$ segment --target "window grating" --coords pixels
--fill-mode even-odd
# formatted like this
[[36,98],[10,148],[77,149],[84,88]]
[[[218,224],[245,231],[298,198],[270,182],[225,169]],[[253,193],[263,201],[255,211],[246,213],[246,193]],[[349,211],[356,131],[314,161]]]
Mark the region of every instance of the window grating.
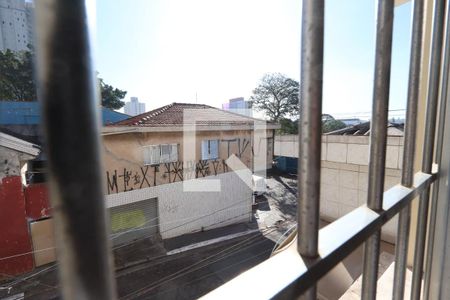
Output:
[[[362,299],[376,299],[380,235],[381,226],[396,215],[400,214],[397,242],[393,299],[403,299],[410,218],[410,201],[420,195],[420,202],[412,287],[412,299],[420,299],[426,231],[428,216],[428,202],[430,186],[436,177],[431,172],[439,90],[444,21],[444,1],[435,0],[431,60],[429,72],[425,138],[422,171],[415,174],[413,179],[413,170],[416,136],[417,108],[420,75],[424,3],[418,0],[414,3],[407,113],[407,118],[405,126],[404,157],[402,171],[402,185],[398,185],[383,193],[387,133],[386,128],[389,97],[389,86],[394,0],[378,1],[376,49],[369,169],[369,188],[367,204],[353,211],[319,231],[317,227],[320,184],[320,145],[318,123],[321,115],[322,79],[317,77],[323,61],[323,25],[324,1],[304,0],[302,12],[302,60],[301,79],[303,86],[301,98],[302,115],[300,123],[299,198],[297,251],[288,248],[205,296],[212,299],[240,297],[273,298],[295,298],[302,294],[307,299],[316,299],[316,282],[360,245],[365,242]],[[242,295],[242,291],[254,281],[258,281],[258,291],[252,290],[252,295]],[[280,278],[262,278],[269,273],[276,273]],[[448,72],[448,60],[444,65],[446,77]],[[445,52],[450,52],[447,46]]]
[[[448,25],[449,6],[444,14],[446,0],[435,0],[428,86],[427,112],[422,172],[416,173],[412,182],[415,132],[417,98],[420,52],[412,51],[409,82],[407,119],[405,139],[405,158],[402,183],[382,193],[386,146],[386,122],[388,102],[394,0],[378,0],[377,36],[371,144],[369,195],[366,204],[318,231],[320,179],[320,131],[322,88],[324,0],[303,0],[302,19],[302,60],[301,75],[302,89],[301,100],[302,114],[300,128],[299,210],[298,251],[289,249],[278,254],[234,279],[207,295],[206,298],[244,298],[246,292],[249,298],[296,297],[305,292],[308,299],[316,299],[316,282],[362,243],[366,243],[363,289],[362,298],[373,300],[376,296],[376,274],[379,251],[379,229],[396,214],[408,218],[410,201],[420,194],[419,220],[413,274],[413,299],[420,299],[425,240],[425,233],[427,228],[429,188],[437,176],[431,173],[438,101],[448,101],[439,97],[439,88],[442,84],[441,71],[448,77],[448,60],[442,65],[444,23]],[[36,2],[38,26],[38,78],[43,102],[45,133],[48,143],[48,158],[53,197],[58,204],[68,208],[55,212],[59,215],[56,228],[60,236],[65,235],[67,242],[57,245],[66,254],[61,260],[63,296],[68,299],[77,294],[87,298],[106,299],[114,298],[114,282],[111,277],[104,208],[101,186],[98,151],[98,131],[94,106],[95,99],[94,84],[85,78],[92,78],[93,70],[91,65],[85,2],[49,0]],[[397,247],[397,261],[393,298],[403,298],[405,261],[399,257],[405,257],[406,247]],[[412,49],[417,50],[422,47],[421,32],[424,6],[415,0]],[[159,152],[154,148],[144,156],[144,160],[173,159],[171,148],[160,148]],[[407,221],[399,223],[399,246],[407,240]],[[59,65],[65,65],[70,72],[60,73]],[[214,148],[208,143],[208,158]],[[258,281],[258,289],[248,288]],[[91,135],[82,134],[80,127]],[[78,192],[79,186],[83,186],[83,193]],[[53,65],[49,59],[60,62]],[[85,231],[91,233],[86,239]],[[71,160],[60,160],[68,156]],[[447,57],[449,48],[444,51]],[[66,93],[67,88],[74,92]]]

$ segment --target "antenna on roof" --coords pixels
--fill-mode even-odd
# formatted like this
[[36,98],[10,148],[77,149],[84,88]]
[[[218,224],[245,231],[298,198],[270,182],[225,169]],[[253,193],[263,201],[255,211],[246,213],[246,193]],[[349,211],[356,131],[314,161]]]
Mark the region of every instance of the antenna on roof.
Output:
[[195,97],[195,103],[198,104],[198,98],[197,95],[198,97],[197,92],[196,90]]

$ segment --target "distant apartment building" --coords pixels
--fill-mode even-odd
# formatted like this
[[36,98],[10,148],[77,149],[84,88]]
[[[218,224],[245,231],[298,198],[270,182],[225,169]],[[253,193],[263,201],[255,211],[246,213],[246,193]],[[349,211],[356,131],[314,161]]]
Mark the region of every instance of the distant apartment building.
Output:
[[222,104],[222,109],[230,111],[250,117],[252,117],[252,108],[251,101],[245,101],[243,97],[240,97],[236,98],[230,99],[228,103],[226,103]]
[[137,97],[131,97],[129,102],[126,102],[124,110],[125,114],[132,116],[135,116],[141,114],[145,112],[145,103],[141,103],[139,102]]
[[4,51],[8,49],[14,51],[28,50],[28,45],[33,43],[33,24],[34,8],[33,4],[24,0],[0,0],[0,51]]

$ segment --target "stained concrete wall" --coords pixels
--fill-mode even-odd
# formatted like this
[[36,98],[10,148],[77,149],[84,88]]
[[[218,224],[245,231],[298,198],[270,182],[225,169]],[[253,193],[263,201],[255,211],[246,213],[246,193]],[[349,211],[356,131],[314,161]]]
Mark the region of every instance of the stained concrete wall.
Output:
[[109,208],[153,198],[157,198],[159,231],[163,239],[174,237],[188,233],[220,227],[235,223],[246,222],[251,220],[252,191],[239,176],[246,176],[246,172],[236,171],[203,178],[200,180],[219,180],[220,184],[221,190],[216,192],[192,192],[184,191],[183,186],[183,182],[179,182],[151,187],[115,194],[106,195],[106,206]]
[[[361,205],[365,205],[367,200],[368,180],[369,142],[369,136],[337,136],[330,135],[322,137],[322,164],[321,195],[321,215],[324,219],[333,220],[342,216]],[[386,157],[385,181],[384,188],[387,190],[400,182],[401,178],[401,171],[403,148],[403,141],[402,137],[388,137]],[[391,243],[395,243],[397,228],[397,216],[382,227],[382,239]]]
[[0,165],[0,180],[5,177],[12,176],[21,176],[21,170],[25,162],[29,160],[34,158],[33,156],[23,153],[4,147],[0,147],[0,158],[1,156]]
[[[332,221],[346,214],[361,205],[365,205],[367,200],[368,180],[369,145],[369,136],[358,136],[322,135],[321,194],[321,205],[320,209],[321,217],[328,221]],[[403,151],[403,137],[395,136],[389,136],[387,143],[385,181],[385,190],[389,189],[400,182]],[[298,137],[292,135],[275,137],[275,155],[279,155],[293,157],[298,157]],[[386,241],[394,243],[397,229],[397,217],[395,217],[382,228],[382,238]]]
[[[225,162],[234,153],[247,169],[254,170],[258,161],[263,165],[264,170],[271,167],[273,156],[273,149],[272,130],[267,131],[267,138],[255,141],[253,137],[253,132],[249,130],[232,130],[228,131],[197,131],[193,161],[183,162],[183,132],[167,132],[133,133],[103,136],[103,162],[105,171],[105,190],[107,194],[122,192],[181,181],[183,169],[192,166],[198,170],[197,175],[201,177],[220,174],[231,171]],[[161,164],[149,166],[144,165],[143,146],[158,145],[161,144],[178,144],[178,163]],[[215,160],[201,161],[201,140],[219,140],[219,158]]]
[[275,138],[274,151],[274,155],[277,156],[281,156],[298,158],[299,145],[298,142],[298,135],[276,135]]

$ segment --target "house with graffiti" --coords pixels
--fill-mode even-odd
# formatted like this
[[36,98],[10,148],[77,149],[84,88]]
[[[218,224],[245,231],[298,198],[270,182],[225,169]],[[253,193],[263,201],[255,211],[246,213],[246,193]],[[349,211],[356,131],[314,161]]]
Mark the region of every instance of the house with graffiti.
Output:
[[196,104],[173,103],[149,112],[103,127],[102,134],[105,197],[110,216],[112,238],[115,244],[121,243],[143,237],[161,237],[165,239],[188,233],[205,230],[241,222],[248,222],[251,218],[252,192],[252,173],[262,174],[272,165],[274,132],[278,125],[205,105]]

